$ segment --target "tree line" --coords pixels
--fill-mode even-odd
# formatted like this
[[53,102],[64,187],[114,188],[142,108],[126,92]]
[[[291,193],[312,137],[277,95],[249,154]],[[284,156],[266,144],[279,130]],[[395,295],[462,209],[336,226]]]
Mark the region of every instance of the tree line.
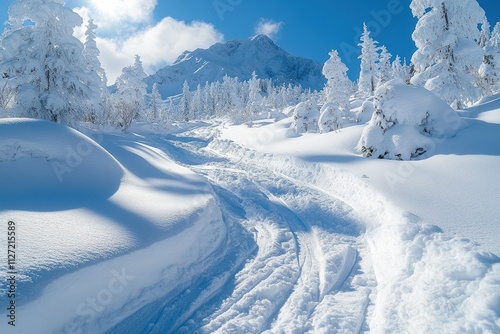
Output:
[[16,0],[9,7],[9,18],[0,41],[0,117],[32,117],[75,126],[83,121],[102,126],[112,126],[126,131],[135,120],[150,121],[167,127],[170,122],[226,117],[235,122],[250,122],[260,114],[305,102],[301,110],[321,109],[318,113],[318,131],[333,131],[341,127],[345,119],[355,119],[350,102],[353,98],[363,100],[372,98],[379,87],[393,79],[401,79],[409,84],[423,87],[434,93],[457,110],[471,105],[483,97],[500,91],[500,23],[496,24],[492,30],[483,10],[475,0],[413,0],[410,5],[413,15],[419,19],[412,37],[417,47],[409,65],[397,55],[394,59],[387,49],[372,38],[365,24],[360,43],[360,74],[357,82],[351,82],[347,76],[348,69],[334,49],[322,70],[328,82],[322,92],[311,92],[300,87],[274,85],[270,80],[253,77],[245,81],[225,76],[221,82],[207,82],[204,86],[190,87],[185,82],[182,95],[162,99],[156,84],[148,95],[144,80],[146,76],[140,57],[136,56],[134,64],[123,69],[112,90],[109,89],[105,72],[98,58],[100,54],[96,42],[96,26],[92,20],[87,22],[84,44],[73,35],[73,30],[83,24],[81,17],[65,5],[63,0]]

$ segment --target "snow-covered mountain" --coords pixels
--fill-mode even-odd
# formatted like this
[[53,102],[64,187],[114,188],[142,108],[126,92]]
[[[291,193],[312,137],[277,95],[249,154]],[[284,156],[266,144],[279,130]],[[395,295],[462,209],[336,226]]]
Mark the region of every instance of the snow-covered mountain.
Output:
[[295,56],[287,52],[275,44],[271,39],[264,35],[258,35],[247,40],[237,40],[229,41],[224,44],[218,43],[207,49],[198,49],[192,52],[186,51],[177,59],[173,65],[166,67],[145,79],[150,90],[154,82],[158,83],[159,90],[163,98],[181,93],[183,82],[187,80],[192,91],[199,84],[203,85],[207,82],[220,81],[226,75],[244,80],[250,79],[254,70],[260,79],[271,78],[275,84],[286,84],[301,85],[305,88],[309,88],[319,90],[323,88],[325,80],[322,74],[322,64],[316,61]]

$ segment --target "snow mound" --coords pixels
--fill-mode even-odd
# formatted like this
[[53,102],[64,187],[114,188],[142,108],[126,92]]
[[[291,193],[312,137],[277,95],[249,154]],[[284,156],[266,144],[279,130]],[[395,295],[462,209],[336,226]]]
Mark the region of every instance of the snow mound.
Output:
[[93,140],[77,131],[62,125],[42,120],[28,119],[0,119],[0,174],[6,176],[0,179],[0,187],[3,191],[1,196],[5,196],[11,199],[21,196],[25,199],[31,197],[41,199],[48,199],[57,196],[77,196],[109,197],[118,189],[123,175],[123,170],[120,164],[105,150]]
[[375,111],[358,144],[358,149],[367,157],[377,157],[381,159],[388,159],[407,160],[418,157],[433,150],[439,140],[452,137],[463,127],[463,121],[453,109],[434,94],[424,88],[407,85],[402,79],[397,79],[388,82],[376,91],[374,105]]

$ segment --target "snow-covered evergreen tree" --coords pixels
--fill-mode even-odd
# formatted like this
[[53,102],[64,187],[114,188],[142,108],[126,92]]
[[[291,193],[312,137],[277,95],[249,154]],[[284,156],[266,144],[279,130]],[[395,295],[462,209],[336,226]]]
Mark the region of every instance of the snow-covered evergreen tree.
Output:
[[329,53],[330,57],[325,63],[322,72],[327,80],[327,83],[325,87],[326,102],[334,103],[338,106],[343,114],[347,115],[349,111],[349,99],[352,85],[350,80],[348,79],[347,74],[348,68],[342,61],[337,51],[333,50]]
[[161,117],[161,97],[158,88],[158,84],[154,83],[152,87],[151,98],[151,100],[149,114],[148,120],[152,122],[156,122],[160,121]]
[[485,20],[480,26],[480,35],[477,42],[480,47],[484,49],[489,43],[490,41],[490,35],[491,35],[490,31],[491,27],[485,16]]
[[179,106],[183,121],[188,122],[192,120],[191,113],[191,97],[189,85],[187,81],[188,80],[184,80],[182,95]]
[[492,95],[496,93],[500,92],[500,23],[497,23],[494,28],[490,38],[484,48],[485,53],[482,65],[479,69],[479,73],[481,80],[483,90],[486,95]]
[[258,79],[255,70],[252,74],[252,78],[249,81],[248,97],[247,106],[247,113],[249,118],[255,116],[260,110],[262,105],[261,86],[260,79]]
[[92,90],[88,87],[89,79],[86,60],[83,54],[84,45],[73,35],[73,29],[82,24],[82,18],[65,5],[63,0],[16,0],[9,6],[9,18],[2,42],[2,51],[0,69],[9,82],[10,87],[14,90],[16,95],[15,104],[18,110],[17,115],[41,118],[61,123],[72,124],[84,118],[89,101],[93,101]]
[[91,91],[92,97],[88,105],[89,109],[86,116],[88,120],[94,123],[104,123],[106,118],[105,111],[107,108],[106,101],[109,97],[108,91],[106,87],[107,85],[107,78],[104,70],[98,58],[100,53],[96,43],[96,38],[95,31],[97,27],[93,20],[89,20],[87,25],[86,36],[86,40],[84,44],[84,55],[87,64],[88,78],[88,82],[87,84]]
[[486,22],[484,11],[475,0],[413,0],[410,5],[413,15],[419,19],[412,37],[418,47],[412,58],[415,73],[410,82],[414,84],[423,86],[435,93],[447,102],[457,108],[461,108],[478,100],[481,96],[481,91],[478,86],[477,71],[483,59],[483,52],[477,43],[481,33],[478,26]]
[[134,65],[126,67],[122,70],[122,74],[117,79],[116,83],[117,91],[112,97],[112,101],[115,117],[116,117],[115,122],[119,128],[125,131],[129,128],[133,120],[142,116],[145,109],[146,84],[143,82],[146,75],[142,67],[142,63],[139,56],[136,56]]
[[500,50],[500,22],[497,22],[493,29],[492,33],[491,34],[489,45],[495,47]]
[[379,57],[377,43],[370,36],[370,32],[365,23],[363,26],[364,29],[359,46],[361,46],[361,57],[360,55],[361,62],[360,73],[358,83],[358,94],[362,97],[367,97],[372,96],[376,88],[377,83],[378,61]]
[[384,45],[379,48],[380,52],[379,57],[377,64],[377,81],[376,88],[381,86],[393,78],[392,64],[390,60],[392,56]]
[[406,82],[409,80],[409,68],[406,64],[406,59],[402,62],[398,54],[393,62],[392,61],[391,68],[392,73],[391,77],[394,79],[401,79]]

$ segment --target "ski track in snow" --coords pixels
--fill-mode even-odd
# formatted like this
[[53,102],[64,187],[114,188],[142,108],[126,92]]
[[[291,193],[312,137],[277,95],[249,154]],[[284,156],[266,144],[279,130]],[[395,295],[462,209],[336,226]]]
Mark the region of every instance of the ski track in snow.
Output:
[[[154,138],[162,149],[179,163],[206,177],[213,187],[230,230],[225,254],[199,282],[169,301],[185,300],[180,307],[171,306],[168,312],[159,312],[148,328],[150,333],[309,333],[405,332],[420,333],[435,332],[494,333],[500,331],[499,257],[482,251],[469,241],[444,235],[438,227],[425,224],[412,214],[401,211],[354,176],[331,167],[303,162],[289,157],[257,153],[241,147],[232,142],[217,139],[217,128],[204,124],[174,135]],[[144,328],[140,315],[132,315],[126,323],[130,329]],[[195,295],[189,303],[185,301],[186,294]],[[230,257],[229,265],[223,257]],[[248,235],[253,235],[253,246]]]
[[[234,279],[227,276],[229,286],[234,286],[231,291],[221,291],[219,296],[199,309],[190,320],[179,327],[170,328],[170,332],[189,333],[277,333],[358,332],[365,324],[371,291],[375,285],[372,268],[362,259],[368,248],[363,235],[363,227],[356,222],[352,208],[326,192],[273,171],[265,166],[252,166],[241,161],[237,162],[226,159],[213,150],[205,148],[210,139],[199,141],[196,137],[211,137],[213,128],[199,128],[162,142],[167,153],[192,170],[206,177],[220,196],[222,191],[232,194],[244,211],[239,218],[243,227],[254,235],[257,250],[245,263]],[[333,308],[325,319],[323,310]],[[344,306],[337,307],[341,300]]]

